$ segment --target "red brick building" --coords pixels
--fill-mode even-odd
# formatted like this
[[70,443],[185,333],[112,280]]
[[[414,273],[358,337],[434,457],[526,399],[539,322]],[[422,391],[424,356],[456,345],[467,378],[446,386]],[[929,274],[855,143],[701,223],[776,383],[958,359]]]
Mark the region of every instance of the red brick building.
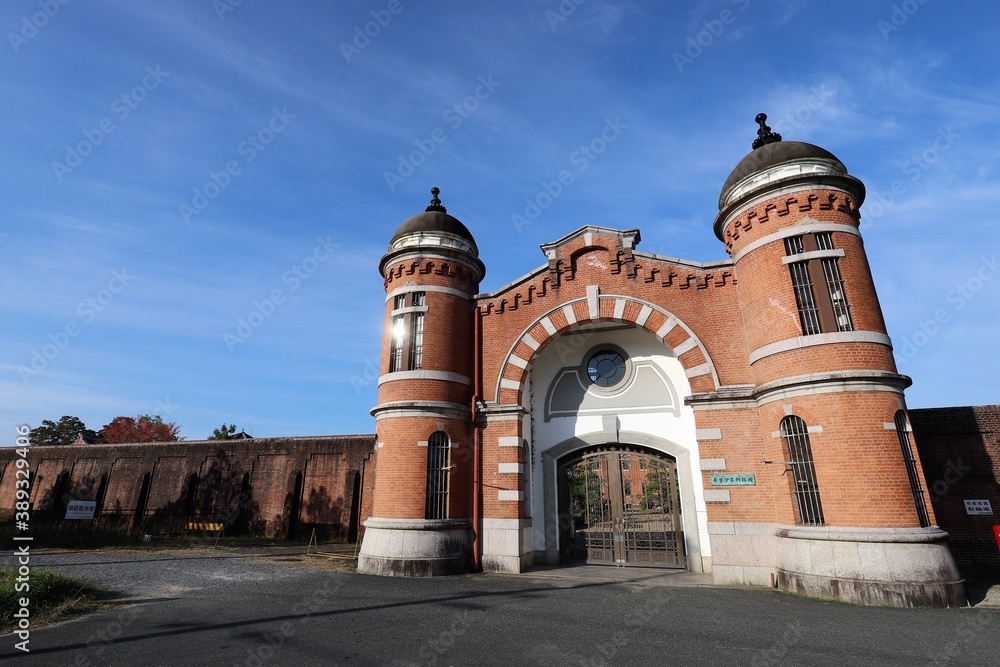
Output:
[[768,586],[812,596],[889,605],[956,605],[965,602],[960,576],[935,517],[903,396],[910,379],[897,371],[859,229],[865,188],[830,151],[773,134],[761,114],[754,149],[737,165],[723,186],[714,228],[729,258],[707,264],[641,252],[639,231],[589,225],[541,247],[547,263],[492,293],[478,292],[485,271],[473,234],[441,205],[436,188],[430,207],[398,228],[380,265],[386,291],[384,337],[376,421],[377,475],[359,568],[370,573],[426,575],[482,570],[520,573],[534,563],[585,562],[676,567],[712,574],[716,582]]

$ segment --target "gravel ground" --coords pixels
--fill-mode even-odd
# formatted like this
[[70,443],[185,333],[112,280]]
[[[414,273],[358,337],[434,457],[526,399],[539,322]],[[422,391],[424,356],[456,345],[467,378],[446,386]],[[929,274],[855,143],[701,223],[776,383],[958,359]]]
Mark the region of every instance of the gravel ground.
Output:
[[[122,549],[95,551],[31,551],[31,568],[46,567],[96,584],[111,598],[150,598],[169,597],[229,583],[279,580],[293,577],[303,570],[334,567],[347,561],[334,562],[303,555],[304,546],[288,547],[212,548]],[[16,558],[8,555],[2,560],[6,564],[14,564]]]

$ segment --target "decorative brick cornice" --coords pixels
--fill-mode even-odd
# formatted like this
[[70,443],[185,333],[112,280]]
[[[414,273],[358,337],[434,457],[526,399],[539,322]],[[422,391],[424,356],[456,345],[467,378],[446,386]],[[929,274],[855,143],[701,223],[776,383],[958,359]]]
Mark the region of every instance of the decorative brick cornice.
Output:
[[729,221],[726,225],[723,239],[728,253],[732,256],[734,243],[741,235],[749,232],[757,225],[764,225],[776,218],[782,218],[794,213],[805,214],[812,211],[827,211],[834,210],[845,213],[857,222],[860,222],[860,213],[854,197],[844,192],[827,190],[821,197],[810,190],[791,194],[783,198],[771,198],[741,212],[739,216]]

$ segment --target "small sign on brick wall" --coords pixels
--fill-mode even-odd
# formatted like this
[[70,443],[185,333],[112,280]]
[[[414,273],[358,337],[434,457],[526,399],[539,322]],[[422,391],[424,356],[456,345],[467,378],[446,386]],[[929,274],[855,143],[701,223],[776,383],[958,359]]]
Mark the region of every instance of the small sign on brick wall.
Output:
[[965,508],[968,515],[992,515],[993,511],[991,505],[990,500],[986,499],[975,499],[973,500],[964,500]]
[[714,474],[710,475],[710,486],[756,486],[755,474],[733,474]]
[[92,501],[70,500],[67,506],[65,519],[93,519],[96,508],[96,501]]

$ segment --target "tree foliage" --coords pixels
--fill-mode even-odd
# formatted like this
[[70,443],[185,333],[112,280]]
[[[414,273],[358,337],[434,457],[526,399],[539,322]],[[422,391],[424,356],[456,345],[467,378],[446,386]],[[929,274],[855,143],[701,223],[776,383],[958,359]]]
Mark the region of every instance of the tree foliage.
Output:
[[50,420],[43,420],[41,425],[31,430],[29,434],[29,440],[32,445],[70,445],[82,435],[84,439],[90,442],[98,441],[98,434],[92,430],[86,428],[85,424],[76,416],[62,416],[57,423]]
[[159,415],[141,415],[134,418],[122,416],[116,418],[102,428],[99,434],[104,443],[133,443],[178,441],[179,426],[171,422],[164,422]]
[[224,422],[221,427],[214,429],[213,433],[206,440],[228,440],[233,439],[237,431],[237,425],[228,425]]

